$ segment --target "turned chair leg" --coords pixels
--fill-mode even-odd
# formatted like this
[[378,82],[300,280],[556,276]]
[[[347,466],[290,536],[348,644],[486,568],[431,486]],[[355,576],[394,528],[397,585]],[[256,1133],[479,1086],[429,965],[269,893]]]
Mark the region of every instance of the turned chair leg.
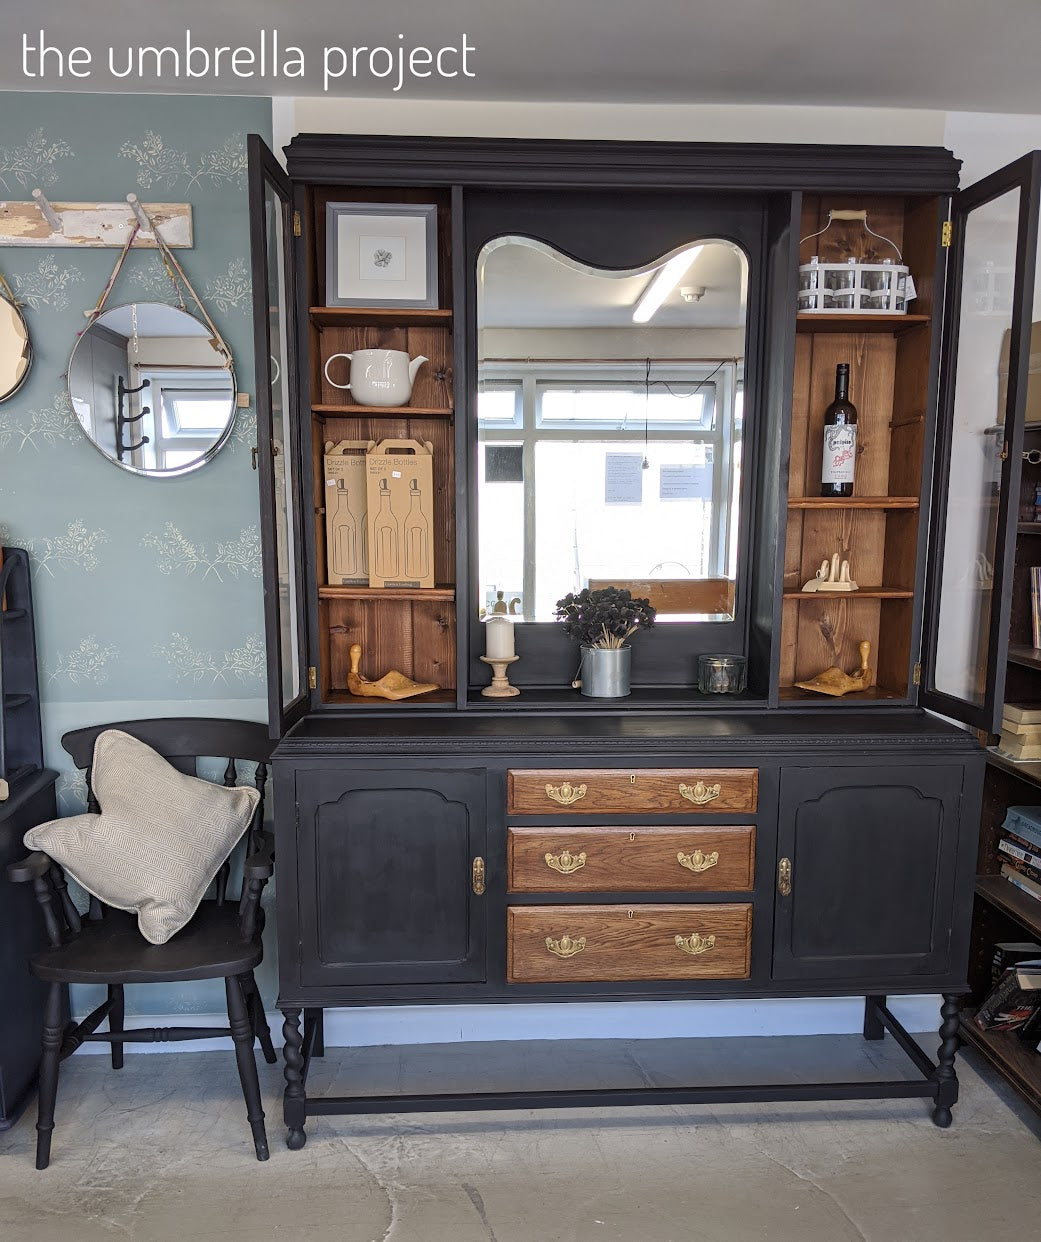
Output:
[[[122,985],[108,985],[108,997],[112,1005],[109,1015],[109,1031],[113,1034],[124,1031],[124,1018],[125,1014],[124,997],[124,990]],[[113,1069],[122,1069],[124,1064],[124,1042],[113,1040],[111,1044],[111,1064]]]
[[238,978],[232,976],[225,979],[229,1021],[233,1038],[240,1081],[247,1110],[247,1116],[253,1135],[257,1159],[263,1161],[269,1159],[269,1153],[256,1062],[254,1054],[254,1037],[253,1028],[243,991]]
[[954,1064],[961,1043],[959,1034],[960,1024],[960,995],[944,993],[941,1007],[940,1046],[938,1050],[937,1065],[934,1075],[937,1083],[936,1104],[932,1117],[934,1124],[941,1128],[948,1128],[952,1122],[952,1108],[959,1096],[959,1086]]
[[41,1061],[39,1071],[36,1169],[41,1170],[48,1168],[53,1128],[64,1023],[63,989],[61,983],[50,983],[45,1008]]
[[278,1059],[273,1044],[270,1030],[264,1009],[263,1001],[256,983],[254,973],[251,971],[239,976],[239,981],[245,996],[254,1035],[260,1043],[267,1064],[276,1064]]

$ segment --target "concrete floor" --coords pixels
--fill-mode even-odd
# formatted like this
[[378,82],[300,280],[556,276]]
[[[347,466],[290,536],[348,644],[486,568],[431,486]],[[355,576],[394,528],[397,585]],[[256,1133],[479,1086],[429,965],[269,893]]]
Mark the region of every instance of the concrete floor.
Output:
[[[951,1130],[935,1129],[922,1100],[815,1104],[739,1105],[312,1119],[304,1151],[287,1151],[280,1119],[281,1068],[260,1064],[273,1156],[266,1165],[255,1162],[231,1053],[133,1054],[121,1074],[110,1071],[106,1057],[80,1055],[63,1064],[51,1168],[33,1170],[34,1114],[0,1137],[0,1237],[1,1241],[160,1242],[289,1239],[346,1242],[784,1242],[986,1242],[999,1237],[1037,1238],[1041,1216],[1041,1122],[969,1055],[958,1058],[963,1092]],[[906,1076],[906,1062],[890,1039],[868,1045],[855,1036],[774,1039],[443,1045],[418,1051],[403,1048],[333,1049],[313,1066],[311,1089],[318,1092],[424,1090],[723,1081]]]

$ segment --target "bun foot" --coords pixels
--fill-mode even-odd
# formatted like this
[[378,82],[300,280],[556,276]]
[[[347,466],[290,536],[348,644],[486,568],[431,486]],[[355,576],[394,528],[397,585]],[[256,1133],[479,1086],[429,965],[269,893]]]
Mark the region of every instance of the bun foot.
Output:
[[942,1106],[934,1109],[932,1116],[933,1123],[938,1127],[945,1129],[951,1127],[953,1116],[951,1108]]
[[291,1150],[300,1150],[305,1146],[306,1140],[306,1135],[304,1129],[289,1129],[287,1134],[286,1143],[287,1147]]

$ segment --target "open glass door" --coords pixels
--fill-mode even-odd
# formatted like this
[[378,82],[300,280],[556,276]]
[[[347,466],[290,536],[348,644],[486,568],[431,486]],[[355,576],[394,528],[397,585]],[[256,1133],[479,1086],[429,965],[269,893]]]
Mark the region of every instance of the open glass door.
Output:
[[291,184],[271,152],[257,135],[248,136],[250,208],[256,368],[257,453],[264,546],[263,566],[269,695],[269,732],[277,738],[306,710],[309,696],[303,673],[305,666],[305,627],[301,610],[302,598],[299,505],[295,475],[296,381],[293,348],[295,339]]
[[1041,154],[1034,152],[954,196],[951,261],[944,325],[944,377],[934,494],[923,706],[991,733],[999,730],[1003,705],[1019,498],[1020,465],[1034,301]]

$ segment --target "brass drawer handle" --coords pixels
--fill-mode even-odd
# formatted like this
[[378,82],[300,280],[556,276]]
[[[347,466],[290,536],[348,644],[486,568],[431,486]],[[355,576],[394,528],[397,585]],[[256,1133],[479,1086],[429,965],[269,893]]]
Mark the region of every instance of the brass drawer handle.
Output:
[[699,779],[693,787],[680,783],[678,787],[682,797],[697,805],[704,805],[720,796],[721,788],[719,783],[709,786]]
[[556,856],[549,852],[545,853],[545,862],[548,867],[564,875],[569,875],[584,867],[587,856],[585,850],[574,856],[566,847]]
[[677,859],[680,865],[689,870],[696,873],[701,873],[718,864],[719,858],[719,851],[713,851],[707,855],[697,848],[692,854],[677,853]]
[[675,945],[682,951],[691,955],[699,955],[707,952],[715,948],[716,935],[702,936],[696,932],[687,937],[675,935]]
[[548,951],[558,957],[564,959],[570,958],[583,951],[586,946],[586,937],[572,938],[566,934],[558,940],[549,937],[545,937],[545,944]]
[[471,879],[472,890],[475,895],[483,895],[485,891],[485,863],[483,858],[479,856],[473,859]]
[[587,791],[587,786],[583,784],[574,787],[569,781],[565,781],[558,787],[546,783],[545,790],[548,797],[561,805],[568,806],[584,797]]
[[792,864],[790,859],[785,857],[779,860],[777,885],[778,893],[783,897],[789,897],[792,891]]

